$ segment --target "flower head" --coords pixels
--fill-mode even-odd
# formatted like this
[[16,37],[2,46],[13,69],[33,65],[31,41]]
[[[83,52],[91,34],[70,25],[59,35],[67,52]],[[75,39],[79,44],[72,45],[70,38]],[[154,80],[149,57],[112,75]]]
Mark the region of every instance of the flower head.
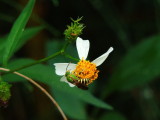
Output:
[[[56,74],[58,75],[62,75],[61,81],[68,83],[71,86],[69,87],[74,87],[75,85],[81,88],[85,88],[91,83],[98,78],[98,74],[99,70],[97,70],[97,66],[101,65],[106,59],[113,50],[113,49],[111,46],[108,51],[102,55],[91,62],[87,60],[86,59],[88,55],[90,45],[89,40],[82,40],[79,36],[76,41],[76,45],[78,53],[80,60],[77,64],[69,63],[55,63]],[[66,72],[70,74],[68,74],[66,76]],[[71,82],[68,82],[69,81]]]

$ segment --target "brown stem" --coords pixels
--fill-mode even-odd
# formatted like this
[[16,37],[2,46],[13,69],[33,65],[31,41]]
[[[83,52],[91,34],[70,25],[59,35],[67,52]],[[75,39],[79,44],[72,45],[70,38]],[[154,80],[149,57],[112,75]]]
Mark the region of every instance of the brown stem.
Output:
[[[52,102],[57,108],[61,114],[64,120],[67,120],[67,118],[62,110],[58,104],[52,96],[41,86],[36,82],[30,78],[18,72],[12,72],[15,74],[24,78],[40,89]],[[8,69],[4,68],[0,68],[0,70],[7,71],[11,71]]]

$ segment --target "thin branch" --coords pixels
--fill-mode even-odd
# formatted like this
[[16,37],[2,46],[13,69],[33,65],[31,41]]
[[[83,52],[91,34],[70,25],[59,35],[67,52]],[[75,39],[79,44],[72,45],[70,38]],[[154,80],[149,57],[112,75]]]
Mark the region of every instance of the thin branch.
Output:
[[79,59],[75,58],[68,54],[64,53],[64,56],[73,60],[77,62],[79,61]]
[[[57,108],[61,114],[64,120],[67,120],[67,118],[62,110],[58,104],[52,96],[41,86],[36,82],[30,78],[18,72],[12,72],[15,74],[24,78],[30,82],[42,91],[52,102]],[[11,71],[8,69],[4,68],[0,68],[0,70],[5,71]]]
[[41,63],[56,57],[57,56],[63,53],[62,51],[59,51],[57,52],[52,55],[42,59],[35,61],[32,63],[30,63],[28,64],[15,69],[7,71],[7,72],[1,74],[4,75],[10,73],[14,73],[12,72],[17,71],[31,66]]

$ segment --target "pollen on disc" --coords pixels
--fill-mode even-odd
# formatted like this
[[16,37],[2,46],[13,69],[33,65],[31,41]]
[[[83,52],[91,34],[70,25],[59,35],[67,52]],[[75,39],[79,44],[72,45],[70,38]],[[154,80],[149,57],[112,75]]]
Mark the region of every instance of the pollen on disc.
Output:
[[98,74],[99,70],[98,71],[95,64],[88,61],[82,59],[82,60],[79,61],[75,69],[75,70],[72,71],[72,73],[73,73],[78,77],[82,79],[89,79],[90,80],[88,84],[90,84],[94,80],[98,78]]

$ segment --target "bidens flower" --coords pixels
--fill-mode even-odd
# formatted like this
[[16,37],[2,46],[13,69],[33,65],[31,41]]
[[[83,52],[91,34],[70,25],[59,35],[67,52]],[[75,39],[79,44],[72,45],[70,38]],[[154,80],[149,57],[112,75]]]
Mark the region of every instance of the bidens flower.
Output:
[[77,64],[69,63],[55,63],[55,71],[57,75],[64,76],[61,79],[61,81],[68,83],[70,86],[70,87],[74,87],[75,85],[80,88],[85,89],[87,89],[87,86],[91,83],[98,78],[98,74],[99,70],[97,70],[97,66],[101,65],[106,59],[108,56],[113,50],[113,49],[111,46],[108,51],[96,59],[91,62],[87,60],[86,59],[88,55],[90,45],[89,40],[82,40],[79,36],[76,41],[76,45],[78,53],[80,60]]

